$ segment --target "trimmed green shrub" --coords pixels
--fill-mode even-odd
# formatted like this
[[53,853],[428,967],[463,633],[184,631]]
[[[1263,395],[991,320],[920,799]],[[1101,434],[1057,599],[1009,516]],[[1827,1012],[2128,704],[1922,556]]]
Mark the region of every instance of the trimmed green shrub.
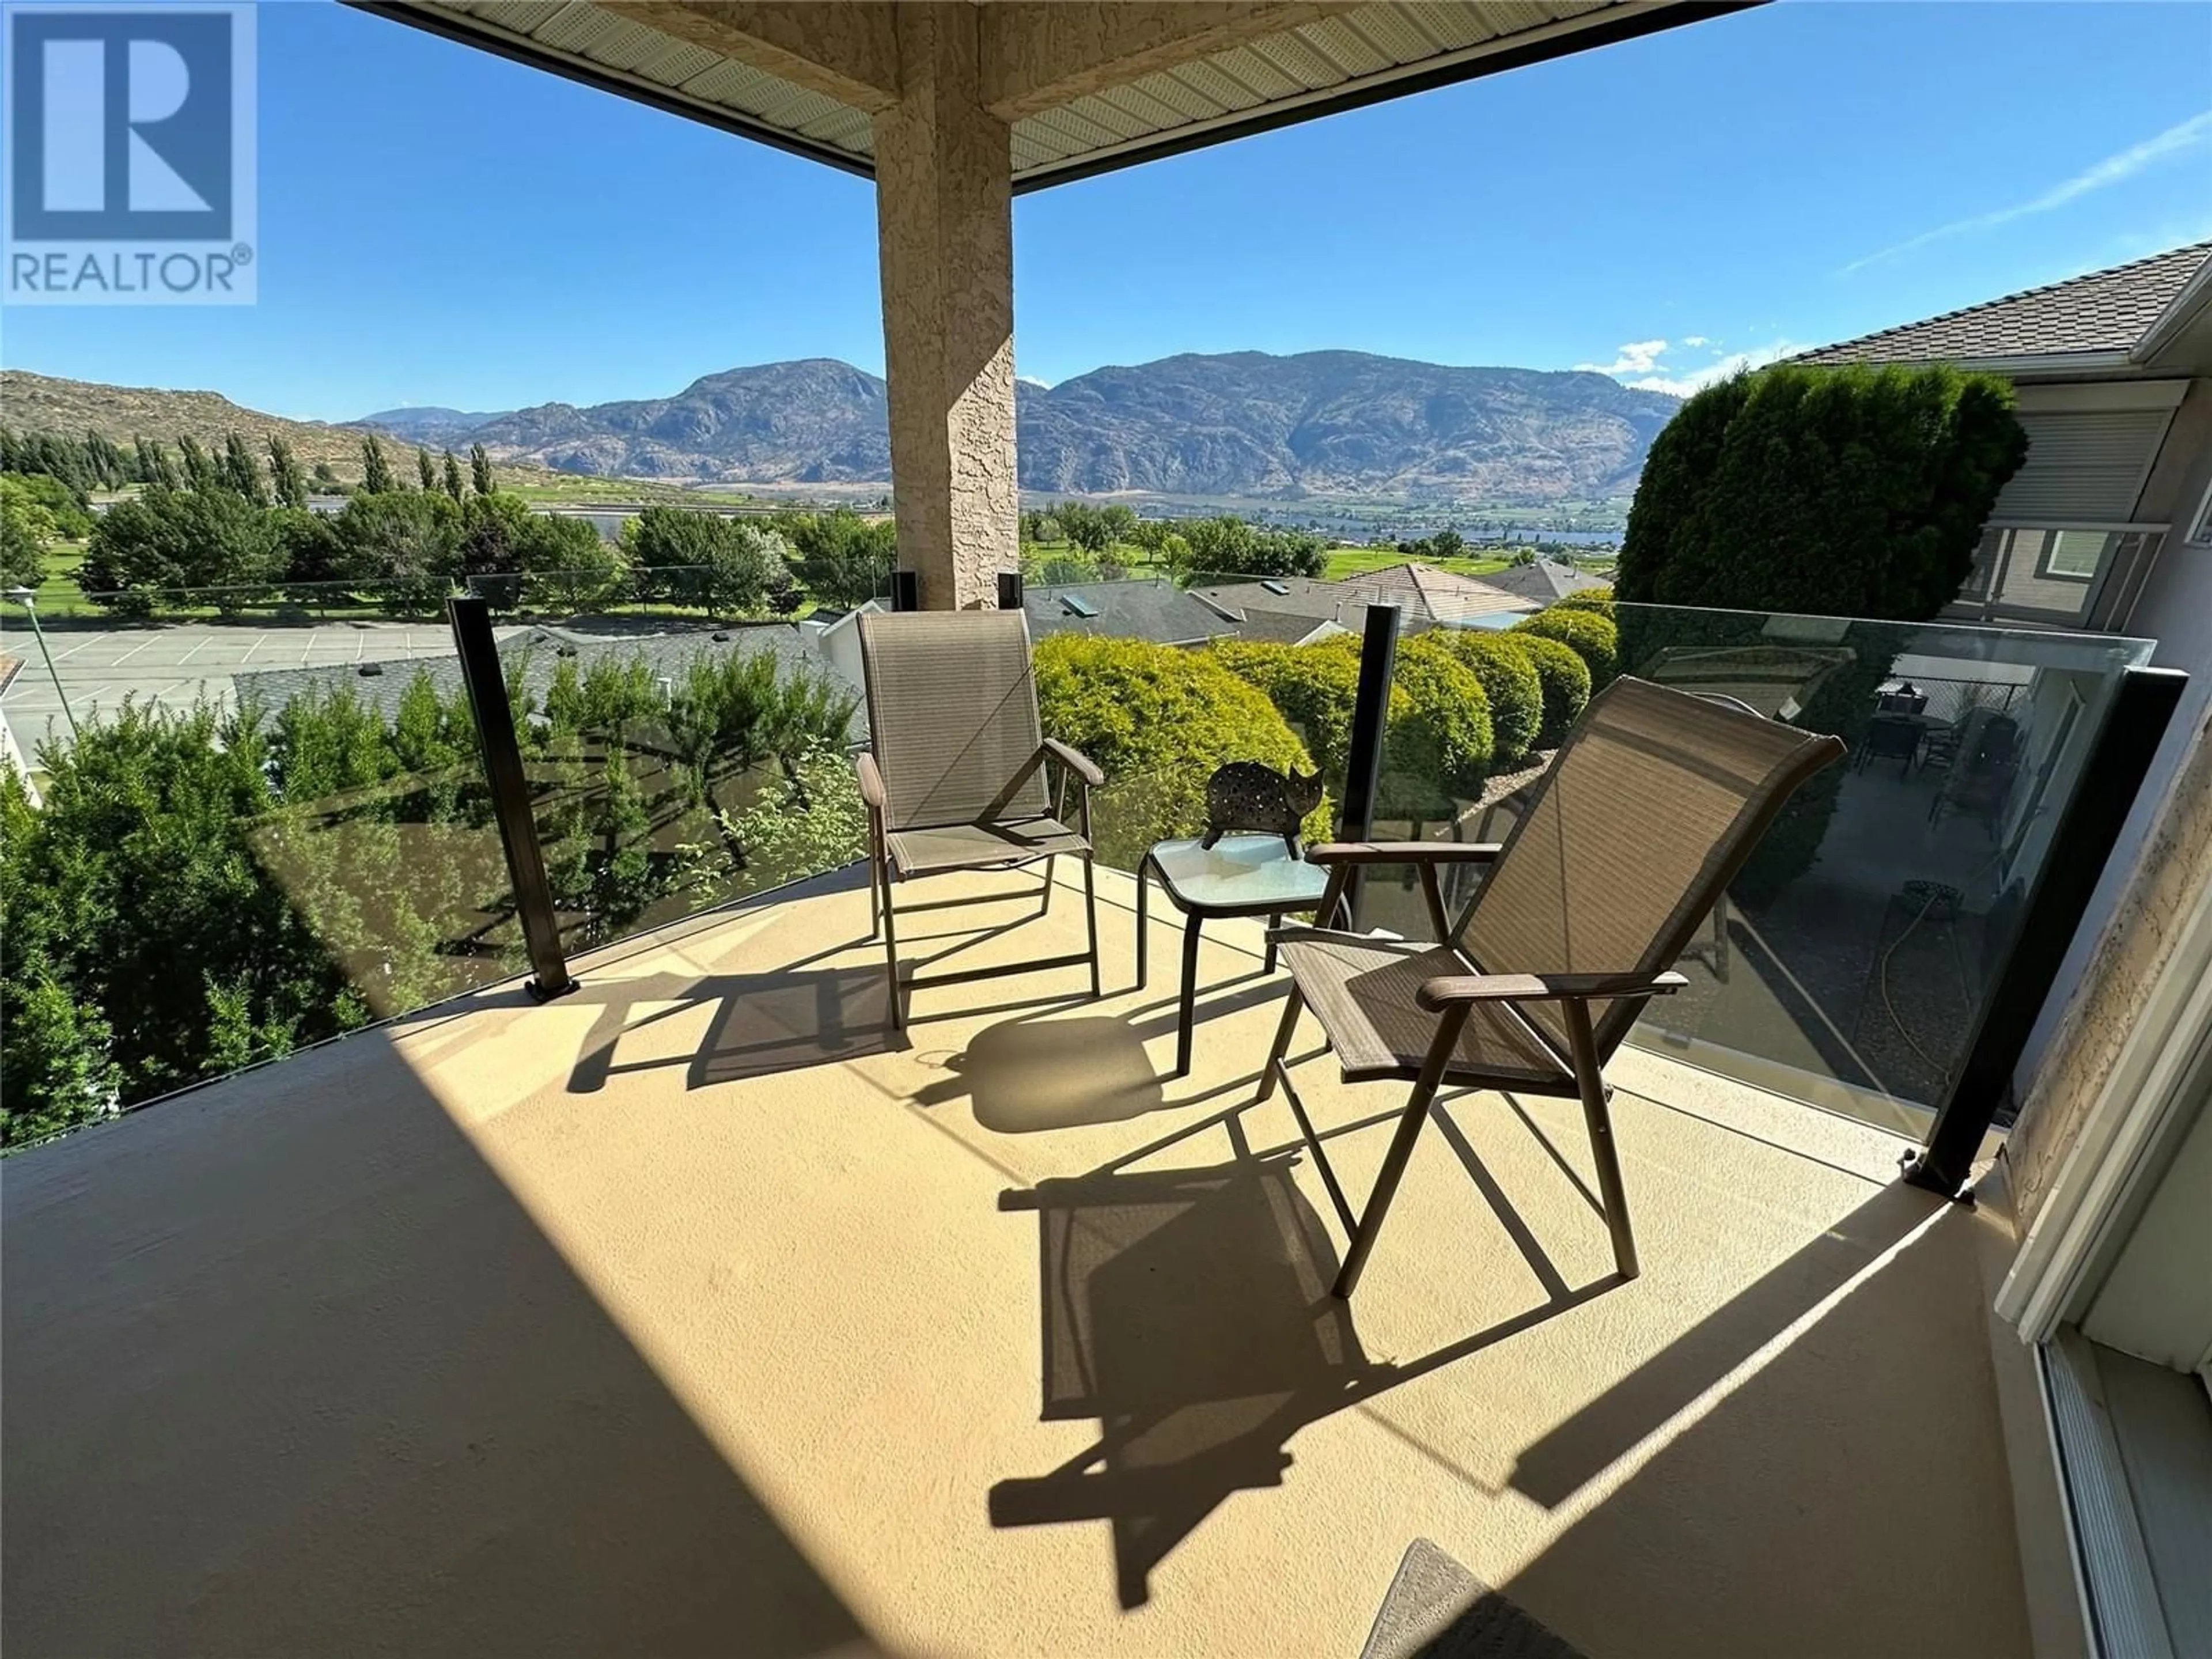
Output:
[[1515,624],[1511,631],[1556,641],[1573,649],[1583,659],[1589,671],[1593,692],[1608,684],[1618,672],[1619,630],[1613,621],[1588,610],[1565,609],[1554,605]]
[[[1044,731],[1091,757],[1108,776],[1095,804],[1094,836],[1103,860],[1128,870],[1153,841],[1197,833],[1204,825],[1206,783],[1215,769],[1233,760],[1257,761],[1280,770],[1311,770],[1310,754],[1268,698],[1210,653],[1133,641],[1062,633],[1042,641],[1034,650],[1036,681]],[[1333,805],[1325,799],[1304,824],[1308,837],[1325,837],[1334,817]]]
[[[1393,689],[1393,712],[1382,756],[1384,815],[1430,816],[1449,801],[1476,799],[1491,771],[1495,745],[1491,709],[1482,681],[1437,629],[1414,636],[1398,646]],[[1345,633],[1304,648],[1338,652],[1357,665],[1360,636]]]
[[1348,761],[1349,737],[1357,700],[1358,659],[1341,651],[1313,648],[1283,642],[1225,639],[1212,647],[1212,654],[1236,675],[1261,691],[1300,735],[1334,787],[1340,787]]
[[1481,681],[1488,702],[1494,739],[1494,764],[1501,770],[1518,766],[1535,743],[1544,720],[1543,685],[1535,669],[1524,653],[1504,634],[1471,629],[1439,629],[1434,636],[1444,641]]
[[2025,459],[2028,441],[2013,412],[2014,392],[2003,378],[1940,365],[1826,368],[1779,364],[1705,389],[1692,398],[1652,443],[1629,517],[1616,581],[1621,600],[1903,620],[1929,619],[1958,593],[1998,492]]
[[1575,591],[1555,601],[1551,608],[1589,611],[1613,619],[1616,615],[1616,594],[1612,586],[1601,586]]
[[1557,749],[1582,714],[1591,695],[1592,681],[1589,668],[1572,648],[1556,640],[1531,631],[1508,632],[1498,637],[1522,653],[1539,678],[1542,696],[1542,720],[1534,746],[1543,750]]

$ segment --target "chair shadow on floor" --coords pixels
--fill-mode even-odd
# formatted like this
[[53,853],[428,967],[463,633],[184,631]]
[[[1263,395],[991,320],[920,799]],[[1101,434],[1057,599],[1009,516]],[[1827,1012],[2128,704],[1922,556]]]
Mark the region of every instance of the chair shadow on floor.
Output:
[[[988,1504],[995,1527],[1109,1521],[1121,1606],[1143,1605],[1153,1569],[1233,1493],[1282,1486],[1293,1461],[1289,1442],[1303,1428],[1562,1316],[1628,1283],[1614,1272],[1578,1286],[1568,1283],[1452,1118],[1474,1101],[1438,1110],[1439,1143],[1452,1152],[1542,1286],[1542,1301],[1417,1358],[1386,1363],[1365,1356],[1349,1304],[1328,1294],[1338,1268],[1338,1242],[1293,1178],[1303,1146],[1251,1151],[1240,1127],[1248,1099],[1087,1174],[1001,1194],[1000,1208],[1039,1216],[1043,1420],[1097,1417],[1097,1441],[1054,1470],[995,1483]],[[1927,1212],[1921,1195],[1893,1186],[1778,1267],[1524,1451],[1511,1485],[1554,1507],[1657,1424],[1687,1406],[1718,1374],[1798,1317]],[[1236,1155],[1226,1164],[1157,1172],[1128,1168],[1217,1126],[1227,1130]],[[1322,1131],[1324,1139],[1373,1130],[1397,1116],[1396,1109]]]

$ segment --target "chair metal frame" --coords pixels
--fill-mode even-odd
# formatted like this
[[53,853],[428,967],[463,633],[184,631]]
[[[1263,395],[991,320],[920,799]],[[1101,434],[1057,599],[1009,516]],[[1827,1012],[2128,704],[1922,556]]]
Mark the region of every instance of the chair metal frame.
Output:
[[[1333,868],[1316,918],[1334,919],[1358,870],[1375,865],[1411,866],[1418,873],[1428,915],[1440,944],[1459,958],[1466,972],[1429,977],[1415,994],[1416,1006],[1438,1020],[1420,1064],[1345,1070],[1346,1082],[1405,1079],[1413,1086],[1363,1212],[1354,1212],[1291,1077],[1286,1055],[1306,999],[1295,980],[1263,1071],[1257,1101],[1266,1101],[1279,1082],[1328,1197],[1352,1239],[1331,1293],[1347,1300],[1357,1287],[1438,1091],[1448,1085],[1579,1098],[1617,1269],[1624,1280],[1638,1277],[1640,1267],[1610,1115],[1611,1085],[1606,1082],[1589,1003],[1632,1004],[1637,1013],[1652,996],[1672,994],[1688,982],[1671,968],[1711,907],[1677,919],[1670,934],[1656,942],[1662,965],[1645,970],[1523,974],[1485,972],[1457,942],[1482,896],[1480,890],[1455,921],[1446,912],[1437,872],[1445,865],[1492,866],[1505,855],[1535,815],[1534,801],[1503,844],[1408,842],[1326,843],[1308,848],[1308,859]],[[1490,1070],[1453,1064],[1464,1029],[1480,1004],[1559,1003],[1568,1039],[1558,1080],[1505,1079]],[[1826,737],[1808,741],[1787,783],[1762,805],[1739,838],[1734,856],[1709,878],[1717,900],[1797,786],[1847,751],[1839,738]],[[1271,944],[1319,940],[1373,946],[1373,936],[1292,926],[1270,931]],[[1570,745],[1565,745],[1539,789],[1548,789]],[[1703,697],[1753,716],[1757,713],[1731,698]],[[1547,1050],[1555,1047],[1530,1023],[1527,1028]],[[1624,1034],[1636,1013],[1615,1023]]]
[[[1079,847],[1045,853],[1021,853],[911,872],[900,868],[892,845],[889,793],[872,750],[862,750],[854,757],[859,787],[868,814],[870,851],[871,939],[881,936],[885,946],[890,1024],[898,1030],[908,1024],[907,995],[914,990],[1064,967],[1087,965],[1090,974],[1090,996],[1102,995],[1090,792],[1105,781],[1096,763],[1066,743],[1047,736],[999,792],[1001,801],[1012,801],[1039,769],[1051,763],[1058,775],[1052,804],[1054,822],[1066,827],[1067,793],[1071,778],[1077,787]],[[894,884],[937,875],[1023,868],[1041,861],[1044,866],[1039,919],[1049,914],[1055,860],[1063,852],[1080,860],[1083,868],[1087,939],[1086,951],[995,966],[919,975],[898,958]],[[960,899],[907,907],[908,911],[989,901],[994,895],[978,899]],[[872,741],[880,740],[872,684],[869,688]],[[1010,613],[1022,629],[1026,651],[1026,618],[1019,611]],[[1034,684],[1029,692],[1034,708]]]

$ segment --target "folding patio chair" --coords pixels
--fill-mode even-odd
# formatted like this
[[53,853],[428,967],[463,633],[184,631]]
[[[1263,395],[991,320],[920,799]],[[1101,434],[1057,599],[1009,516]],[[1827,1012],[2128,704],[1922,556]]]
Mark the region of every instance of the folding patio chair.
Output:
[[[1415,867],[1439,944],[1419,944],[1296,925],[1272,932],[1295,982],[1265,1070],[1259,1099],[1269,1098],[1279,1078],[1351,1243],[1334,1291],[1347,1298],[1358,1282],[1438,1089],[1447,1085],[1580,1097],[1619,1272],[1632,1279],[1638,1270],[1601,1070],[1649,999],[1687,983],[1670,968],[1795,788],[1845,751],[1841,740],[1767,720],[1740,703],[1692,696],[1624,676],[1593,700],[1503,844],[1424,842],[1321,844],[1307,857],[1334,868],[1318,916],[1333,917],[1353,868],[1371,864]],[[1363,1216],[1355,1216],[1290,1079],[1285,1058],[1302,1007],[1319,1018],[1347,1082],[1403,1079],[1414,1085]],[[1455,926],[1446,915],[1436,872],[1446,863],[1489,866],[1486,879]]]
[[[1089,791],[1104,781],[1099,768],[1071,747],[1042,736],[1024,613],[1012,611],[865,613],[858,623],[873,750],[857,757],[860,787],[870,817],[872,936],[879,928],[885,943],[893,1025],[904,1024],[903,990],[1088,963],[1093,998],[1100,994]],[[1054,858],[1064,853],[1083,863],[1089,951],[1000,968],[903,976],[897,954],[892,884],[920,876],[1044,863],[1043,905],[1050,908]],[[1079,789],[1077,828],[1064,821],[1070,779]],[[1047,759],[1057,763],[1058,790],[1048,799]]]

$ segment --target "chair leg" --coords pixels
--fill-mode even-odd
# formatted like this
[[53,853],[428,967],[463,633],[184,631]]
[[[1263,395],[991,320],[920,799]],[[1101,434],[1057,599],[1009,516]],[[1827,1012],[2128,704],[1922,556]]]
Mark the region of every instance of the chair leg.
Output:
[[876,860],[872,856],[870,861],[869,888],[871,908],[871,921],[869,938],[872,940],[880,936],[882,926],[881,911],[881,892]]
[[1048,915],[1053,895],[1055,855],[1046,858],[1043,866],[1043,884],[1041,902],[1040,916]]
[[1571,1054],[1617,1267],[1623,1279],[1636,1279],[1640,1271],[1601,1073],[1586,1002],[1570,999],[1561,1005],[1568,1024]]
[[1294,983],[1290,992],[1274,1042],[1264,1065],[1260,1091],[1255,1103],[1270,1099],[1275,1088],[1279,1066],[1285,1061],[1303,1005],[1302,994]]
[[1095,1000],[1102,995],[1098,936],[1095,892],[1094,864],[1092,857],[1086,852],[1082,860],[1084,877],[1091,999]]
[[893,1029],[902,1029],[904,1023],[895,930],[895,908],[892,896],[890,869],[887,860],[881,866],[883,921],[888,974],[890,1020]]
[[1342,1300],[1351,1297],[1375,1243],[1438,1089],[1449,1057],[1457,1046],[1470,1010],[1462,1003],[1443,1015],[1406,1109],[1382,1166],[1331,1294]]
[[1190,1066],[1194,1010],[1195,986],[1202,921],[1200,915],[1194,910],[1186,921],[1182,976],[1179,994],[1177,1058],[1175,1077],[1187,1076]]

